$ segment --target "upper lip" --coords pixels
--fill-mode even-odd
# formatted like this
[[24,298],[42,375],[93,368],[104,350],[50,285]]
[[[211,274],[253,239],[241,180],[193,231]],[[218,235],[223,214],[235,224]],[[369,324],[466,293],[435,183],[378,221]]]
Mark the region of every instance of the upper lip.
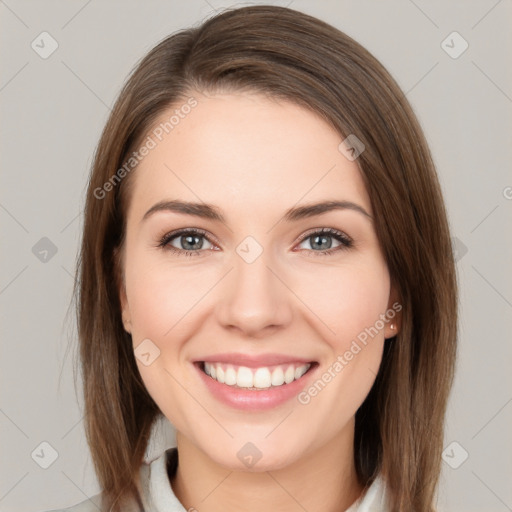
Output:
[[232,353],[220,353],[194,360],[194,362],[224,363],[255,368],[258,367],[297,363],[302,364],[313,363],[314,361],[310,359],[301,358],[294,356],[274,353],[255,355]]

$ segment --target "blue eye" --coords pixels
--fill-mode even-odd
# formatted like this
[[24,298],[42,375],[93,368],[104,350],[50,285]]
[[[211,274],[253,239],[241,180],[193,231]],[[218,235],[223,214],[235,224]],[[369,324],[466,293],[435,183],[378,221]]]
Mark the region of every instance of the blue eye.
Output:
[[[301,238],[300,244],[306,241],[309,241],[311,248],[322,249],[320,250],[307,249],[315,255],[327,255],[332,254],[338,251],[350,248],[353,244],[353,240],[345,234],[340,231],[330,228],[321,228],[323,229],[310,232]],[[332,238],[338,241],[339,245],[333,248],[332,247]]]
[[[204,239],[210,244],[214,244],[208,238],[206,231],[195,228],[193,229],[186,229],[166,234],[159,242],[158,247],[163,248],[179,255],[189,256],[200,256],[203,251],[213,249],[204,247]],[[299,244],[309,241],[311,249],[303,249],[315,255],[329,255],[341,250],[347,249],[352,247],[353,243],[352,239],[342,232],[331,228],[321,228],[323,229],[311,231],[302,237]],[[332,239],[338,241],[339,245],[332,248]],[[176,240],[181,247],[177,247],[172,243]]]
[[[159,246],[160,247],[167,249],[180,255],[191,256],[200,255],[200,250],[203,249],[203,239],[207,239],[206,232],[198,229],[188,229],[166,234],[160,241]],[[182,250],[170,244],[176,239],[183,248]]]

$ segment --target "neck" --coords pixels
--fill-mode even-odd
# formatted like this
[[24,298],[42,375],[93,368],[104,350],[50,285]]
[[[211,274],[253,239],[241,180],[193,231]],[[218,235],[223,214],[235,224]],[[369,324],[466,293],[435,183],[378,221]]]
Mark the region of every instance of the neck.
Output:
[[321,510],[325,512],[339,512],[348,508],[360,496],[363,489],[358,482],[354,464],[353,449],[353,423],[348,432],[344,431],[338,436],[306,456],[281,469],[259,472],[252,472],[236,470],[231,471],[219,465],[189,440],[177,432],[177,441],[179,460],[177,471],[171,481],[172,490],[185,508],[205,512],[237,512],[241,510],[249,512],[258,512],[262,510],[278,510],[283,512],[301,510]]

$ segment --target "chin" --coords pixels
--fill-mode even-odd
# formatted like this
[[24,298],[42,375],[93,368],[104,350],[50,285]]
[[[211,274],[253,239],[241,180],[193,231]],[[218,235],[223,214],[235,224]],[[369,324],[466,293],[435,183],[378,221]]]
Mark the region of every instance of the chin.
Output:
[[302,445],[295,450],[292,446],[288,446],[285,450],[281,444],[280,449],[267,441],[252,441],[240,442],[234,441],[228,446],[222,447],[219,453],[207,448],[205,451],[211,459],[228,470],[237,471],[245,471],[254,473],[279,470],[288,466],[296,461],[298,457],[298,452],[302,453]]

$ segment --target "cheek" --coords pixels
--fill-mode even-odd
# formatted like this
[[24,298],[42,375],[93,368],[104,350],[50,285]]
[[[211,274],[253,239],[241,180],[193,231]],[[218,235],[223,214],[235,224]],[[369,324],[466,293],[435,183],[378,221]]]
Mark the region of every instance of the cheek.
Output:
[[199,272],[190,272],[168,264],[164,261],[153,262],[150,258],[135,257],[126,269],[126,276],[127,290],[134,333],[144,337],[161,339],[171,335],[179,324],[187,322],[188,315],[193,316],[193,309],[205,295],[214,283],[213,278]]
[[[387,268],[381,259],[374,258],[367,261],[362,260],[357,263],[343,265],[324,267],[319,266],[303,273],[296,289],[303,302],[310,307],[316,318],[316,323],[326,326],[322,329],[332,346],[338,350],[346,350],[347,345],[361,333],[375,324],[386,310],[389,301],[390,283]],[[379,321],[378,326],[382,328]]]
[[[385,313],[389,301],[390,283],[387,268],[381,259],[374,258],[371,262],[322,270],[315,275],[317,284],[314,289],[312,278],[303,289],[303,294],[310,290],[308,299],[318,313],[321,322],[330,328],[324,339],[329,348],[328,353],[318,380],[300,396],[300,404],[311,404],[318,414],[337,418],[330,427],[333,432],[353,416],[364,400],[371,388],[380,365],[384,343],[384,334],[382,317]],[[319,276],[325,284],[320,288]]]
[[385,314],[389,296],[389,282],[387,270],[379,265],[363,269],[347,268],[343,271],[339,269],[330,276],[328,287],[323,288],[323,293],[311,294],[311,299],[315,296],[315,311],[321,312],[321,320],[316,322],[317,327],[321,322],[329,327],[328,331],[323,327],[321,332],[328,332],[324,337],[324,355],[317,379],[298,396],[299,403],[305,406],[302,414],[330,419],[326,422],[318,422],[311,428],[316,429],[315,436],[333,436],[352,419],[368,394],[374,382],[380,366],[385,339],[381,316]]
[[190,396],[183,387],[189,389],[190,385],[186,384],[189,377],[180,363],[183,356],[182,349],[190,334],[190,321],[194,320],[194,305],[199,306],[201,298],[209,288],[204,285],[200,290],[197,285],[203,281],[193,273],[184,271],[164,261],[155,261],[142,251],[133,253],[125,268],[125,275],[128,299],[132,324],[132,340],[136,355],[139,344],[147,339],[151,340],[150,351],[159,355],[148,365],[144,364],[141,359],[136,358],[137,367],[147,390],[154,400],[175,426],[181,426],[181,418],[186,416],[187,406],[190,401]]

